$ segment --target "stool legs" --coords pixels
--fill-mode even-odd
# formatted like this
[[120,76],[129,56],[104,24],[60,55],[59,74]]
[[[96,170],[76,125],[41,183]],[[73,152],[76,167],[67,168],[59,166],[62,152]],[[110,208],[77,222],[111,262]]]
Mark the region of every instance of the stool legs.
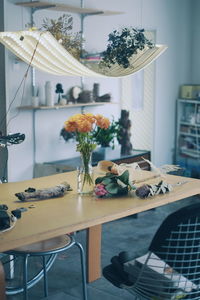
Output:
[[75,242],[75,245],[79,248],[80,252],[81,264],[82,280],[83,295],[83,299],[85,300],[89,299],[87,297],[87,291],[86,276],[85,259],[85,255],[84,250],[81,244],[77,242]]
[[[59,248],[54,249],[45,251],[29,252],[22,251],[18,251],[8,252],[8,254],[12,254],[20,256],[23,258],[23,282],[21,287],[11,287],[7,293],[8,294],[13,295],[18,293],[23,292],[23,300],[28,300],[28,289],[33,286],[44,276],[44,293],[45,297],[48,297],[48,284],[47,273],[54,261],[56,257],[57,253],[70,249],[71,247],[75,245],[79,248],[80,254],[81,267],[82,281],[82,286],[83,300],[88,300],[87,295],[86,272],[85,254],[82,245],[78,242],[75,241],[73,237],[71,237],[71,240],[65,245]],[[29,278],[28,273],[28,258],[33,256],[38,256],[42,257],[42,269],[35,275]],[[50,255],[51,256],[47,259],[46,255]]]
[[25,300],[29,299],[27,297],[27,285],[28,277],[27,273],[28,261],[28,255],[26,255],[24,256],[23,267],[23,291],[24,289],[23,296],[24,300]]
[[46,258],[45,254],[43,257],[43,267],[44,281],[44,293],[45,297],[48,297],[48,284],[47,271]]
[[0,262],[0,299],[2,300],[6,300],[5,287],[5,277],[4,270],[1,260]]

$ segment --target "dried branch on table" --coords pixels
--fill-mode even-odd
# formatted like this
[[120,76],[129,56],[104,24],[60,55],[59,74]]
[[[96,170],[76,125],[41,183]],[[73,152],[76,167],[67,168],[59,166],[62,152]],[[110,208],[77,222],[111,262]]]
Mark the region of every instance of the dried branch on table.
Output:
[[163,165],[159,167],[157,167],[150,161],[149,160],[142,157],[143,160],[147,162],[150,166],[151,167],[151,171],[155,173],[159,176],[161,176],[161,177],[170,172],[176,171],[181,169],[181,167],[177,165]]
[[135,170],[141,170],[141,169],[138,164],[134,162],[135,163],[128,163],[130,164],[123,163],[118,165],[112,161],[102,160],[103,161],[99,161],[97,166],[98,170],[106,173],[110,173],[109,172],[116,175],[120,175],[124,173],[127,169],[129,171],[130,169]]
[[6,230],[12,226],[12,225],[15,221],[16,220],[13,214],[8,211],[8,206],[4,204],[1,204],[0,207],[0,231],[2,231]]
[[0,210],[0,230],[2,230],[6,229],[10,227],[10,217],[9,213],[5,210]]
[[46,199],[60,197],[64,195],[66,191],[70,191],[72,190],[70,186],[67,182],[65,182],[58,185],[50,188],[40,189],[37,190],[33,188],[29,188],[23,192],[16,193],[15,196],[21,201],[41,200]]

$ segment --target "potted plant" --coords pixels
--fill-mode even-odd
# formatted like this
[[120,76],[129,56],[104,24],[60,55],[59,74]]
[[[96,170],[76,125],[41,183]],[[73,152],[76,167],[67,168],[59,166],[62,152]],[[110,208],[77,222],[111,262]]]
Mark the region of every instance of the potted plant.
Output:
[[110,126],[106,129],[99,130],[97,127],[97,129],[94,133],[94,138],[96,142],[96,144],[100,146],[94,151],[93,156],[94,161],[104,160],[104,159],[108,160],[113,158],[113,155],[120,156],[120,148],[119,144],[115,146],[115,141],[119,139],[120,129],[121,127],[118,121],[114,121],[114,119],[110,122]]
[[146,38],[144,33],[144,29],[138,29],[131,27],[129,28],[125,27],[120,30],[115,30],[111,33],[109,35],[107,48],[102,54],[102,60],[99,67],[106,68],[104,67],[111,68],[112,65],[117,64],[127,69],[130,65],[130,61],[129,60],[133,54],[137,54],[141,50],[145,48],[151,48],[154,46],[152,42]]

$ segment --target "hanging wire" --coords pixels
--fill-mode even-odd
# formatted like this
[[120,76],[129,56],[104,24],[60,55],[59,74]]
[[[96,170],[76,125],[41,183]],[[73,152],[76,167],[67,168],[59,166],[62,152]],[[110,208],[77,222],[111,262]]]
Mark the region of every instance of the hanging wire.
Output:
[[143,0],[140,0],[140,19],[139,23],[141,30],[143,27]]
[[[12,100],[9,105],[7,110],[4,116],[0,122],[0,128],[1,128],[4,122],[7,117],[10,110],[14,102],[15,101],[19,91],[23,84],[24,83],[22,96],[21,103],[22,103],[24,95],[25,85],[28,74],[31,67],[32,62],[34,58],[37,48],[40,42],[40,39],[43,33],[42,31],[40,34],[40,37],[37,42],[31,58],[30,63],[29,63],[26,71],[16,91]],[[9,123],[14,117],[9,120],[7,126]],[[21,38],[23,39],[23,35]]]
[[[22,91],[22,95],[20,103],[20,107],[21,106],[24,98],[24,95],[26,83],[28,72],[27,72],[24,77],[24,79],[21,83],[21,84],[20,88],[21,87],[23,83]],[[9,124],[9,123],[19,115],[19,109],[16,114],[10,118],[10,119],[7,123],[7,129]],[[17,95],[16,93],[16,95],[15,98]]]
[[23,11],[24,13],[23,8],[24,7],[21,7],[21,11],[22,19],[21,17],[22,22],[21,20],[22,25],[21,23],[22,29],[23,31],[24,27],[24,16]]
[[[84,20],[85,16],[82,14],[80,15],[81,23],[81,57],[83,54],[83,50],[85,50],[84,47],[85,49],[84,40]],[[81,85],[82,91],[84,88],[84,82],[85,84],[84,78],[82,75],[80,79],[81,83]],[[86,7],[85,6],[84,0],[80,0],[80,7],[82,8]],[[83,114],[83,110],[81,111]],[[83,107],[81,108],[83,109]]]
[[2,149],[6,151],[6,157],[4,161],[4,165],[2,169],[3,169],[2,176],[2,178],[0,179],[0,183],[2,179],[2,183],[8,182],[7,181],[7,170],[8,156],[8,149],[9,148],[5,147]]

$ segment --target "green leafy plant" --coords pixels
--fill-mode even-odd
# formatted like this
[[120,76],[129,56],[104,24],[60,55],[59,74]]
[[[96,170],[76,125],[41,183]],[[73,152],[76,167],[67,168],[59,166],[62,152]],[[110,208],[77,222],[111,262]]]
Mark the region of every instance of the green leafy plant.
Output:
[[121,196],[124,195],[128,194],[128,191],[136,188],[134,186],[130,184],[129,179],[129,174],[128,170],[125,170],[122,175],[111,174],[113,173],[108,173],[104,176],[96,178],[95,183],[95,187],[94,191],[96,196],[101,197]]
[[107,147],[112,146],[113,149],[114,147],[114,142],[115,138],[118,138],[120,130],[120,126],[119,122],[115,121],[113,119],[110,124],[110,125],[107,129],[103,129],[97,128],[95,132],[93,134],[94,139],[98,145],[102,146],[103,147]]
[[127,28],[125,27],[118,31],[119,30],[114,30],[113,32],[109,34],[107,50],[102,53],[103,54],[103,58],[100,64],[100,66],[109,68],[114,64],[116,63],[125,68],[128,68],[130,65],[129,59],[132,55],[137,53],[139,49],[140,50],[144,50],[145,46],[151,48],[153,47],[153,43],[146,38],[144,34],[144,29],[138,30],[140,29],[131,28],[133,27]]
[[66,128],[62,128],[60,132],[60,135],[65,141],[74,140],[76,139],[76,133],[74,132],[69,132],[64,129]]

